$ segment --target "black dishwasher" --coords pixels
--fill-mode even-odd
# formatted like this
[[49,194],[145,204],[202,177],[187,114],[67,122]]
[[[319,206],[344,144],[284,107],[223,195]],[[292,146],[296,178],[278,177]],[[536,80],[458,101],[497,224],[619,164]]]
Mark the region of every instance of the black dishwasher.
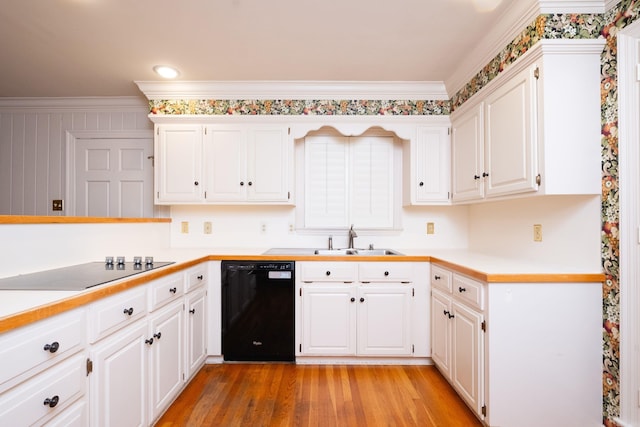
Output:
[[222,295],[222,352],[225,361],[295,361],[295,346],[295,298],[294,261],[221,261]]

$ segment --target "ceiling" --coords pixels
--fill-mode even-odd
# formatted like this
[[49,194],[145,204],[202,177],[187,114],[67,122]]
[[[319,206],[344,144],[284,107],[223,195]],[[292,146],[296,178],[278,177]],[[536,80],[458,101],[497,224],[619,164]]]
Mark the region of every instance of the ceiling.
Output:
[[134,81],[161,80],[152,70],[153,65],[164,64],[178,67],[181,81],[236,81],[249,80],[272,81],[445,81],[455,72],[466,55],[473,52],[488,31],[497,25],[516,0],[188,0],[2,0],[0,11],[0,97],[143,96]]

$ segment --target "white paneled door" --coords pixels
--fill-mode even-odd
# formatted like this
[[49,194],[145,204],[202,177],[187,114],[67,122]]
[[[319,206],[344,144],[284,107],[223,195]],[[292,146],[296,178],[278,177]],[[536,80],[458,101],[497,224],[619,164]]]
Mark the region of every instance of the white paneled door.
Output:
[[69,201],[74,204],[67,209],[67,215],[110,217],[153,217],[153,138],[74,138],[72,146],[74,161],[69,164],[70,175],[75,175],[70,180],[70,194]]

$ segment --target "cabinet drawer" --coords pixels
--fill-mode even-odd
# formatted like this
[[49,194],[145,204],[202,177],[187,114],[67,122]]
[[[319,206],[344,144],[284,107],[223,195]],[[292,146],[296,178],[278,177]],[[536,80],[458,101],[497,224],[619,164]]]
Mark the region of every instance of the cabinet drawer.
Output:
[[89,331],[89,341],[93,343],[106,336],[127,325],[131,324],[136,320],[145,316],[147,312],[147,290],[146,286],[141,286],[118,294],[93,304],[89,309],[90,326]]
[[87,403],[83,398],[57,416],[52,420],[45,424],[45,427],[84,427],[89,425]]
[[83,348],[86,342],[85,335],[85,309],[77,309],[33,324],[2,335],[0,339],[0,390],[7,388],[21,380],[38,372],[62,360]]
[[432,287],[441,289],[450,293],[452,289],[452,272],[451,272],[436,265],[432,265],[431,270],[431,283]]
[[206,283],[207,279],[207,274],[206,263],[189,270],[186,274],[185,293],[187,293],[194,289],[198,288],[202,286]]
[[351,262],[311,262],[309,263],[299,263],[300,267],[300,277],[302,281],[309,282],[354,282],[357,280],[358,270],[358,264]]
[[153,311],[162,306],[183,296],[184,292],[184,278],[182,273],[177,273],[154,281],[149,284],[150,300],[149,311]]
[[412,282],[412,263],[396,262],[364,262],[359,264],[359,281],[364,282]]
[[87,380],[84,354],[79,354],[46,371],[0,396],[0,425],[7,426],[29,425],[40,424],[44,420],[49,419],[62,412],[67,407],[85,394]]
[[469,304],[482,310],[484,309],[484,292],[483,283],[454,273],[453,280],[453,294],[457,296],[460,300]]

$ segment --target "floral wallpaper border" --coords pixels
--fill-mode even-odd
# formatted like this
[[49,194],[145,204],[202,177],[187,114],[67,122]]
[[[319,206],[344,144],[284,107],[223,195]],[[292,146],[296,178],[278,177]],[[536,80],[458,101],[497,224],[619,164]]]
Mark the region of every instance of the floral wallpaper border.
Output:
[[222,100],[204,99],[202,100],[150,100],[150,110],[151,114],[176,115],[186,114],[197,115],[449,115],[451,111],[449,100]]
[[460,106],[541,39],[575,38],[604,38],[606,42],[601,59],[602,193],[602,225],[601,240],[602,264],[606,277],[603,289],[603,423],[606,427],[616,426],[614,419],[620,415],[619,367],[620,363],[619,238],[618,150],[617,33],[640,17],[640,0],[622,0],[605,14],[541,14],[448,101],[360,100],[154,100],[149,102],[151,114],[255,115],[259,114],[274,115],[447,115]]

